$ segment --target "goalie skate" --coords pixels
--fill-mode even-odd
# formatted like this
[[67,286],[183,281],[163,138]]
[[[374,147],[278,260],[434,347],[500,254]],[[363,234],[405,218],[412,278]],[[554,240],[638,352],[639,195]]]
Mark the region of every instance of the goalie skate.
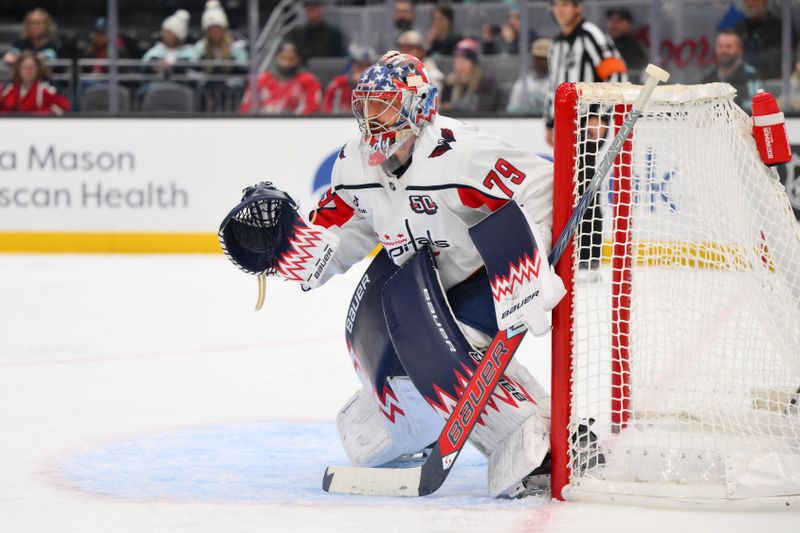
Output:
[[[572,435],[571,440],[584,451],[585,456],[578,457],[572,468],[588,470],[601,466],[605,464],[605,457],[598,449],[598,438],[590,429],[595,419],[588,419],[585,424],[579,424],[577,432]],[[551,455],[549,451],[544,458],[541,465],[535,469],[521,481],[516,492],[510,492],[512,498],[517,499],[532,496],[539,496],[550,497],[551,469]]]

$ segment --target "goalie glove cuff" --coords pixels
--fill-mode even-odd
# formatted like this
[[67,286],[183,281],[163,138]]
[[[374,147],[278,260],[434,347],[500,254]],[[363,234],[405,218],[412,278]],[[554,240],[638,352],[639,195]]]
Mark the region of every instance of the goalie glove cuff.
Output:
[[490,281],[498,327],[502,330],[523,324],[535,335],[545,334],[550,328],[548,313],[560,300],[566,292],[560,279],[550,268],[547,258],[547,242],[543,237],[537,224],[513,200],[470,229],[470,234],[484,261]]
[[527,222],[536,246],[532,257],[524,255],[516,265],[511,265],[508,279],[509,283],[502,292],[492,287],[495,294],[498,325],[502,330],[522,322],[534,335],[542,335],[550,331],[550,322],[548,314],[560,301],[566,293],[562,280],[548,263],[546,243],[537,224],[533,221],[525,210],[521,209]]
[[340,241],[339,237],[323,227],[307,223],[301,220],[295,228],[294,234],[288,239],[284,250],[279,254],[276,264],[276,274],[288,280],[299,282],[303,290],[308,290],[318,287],[327,280],[326,272],[331,265]]

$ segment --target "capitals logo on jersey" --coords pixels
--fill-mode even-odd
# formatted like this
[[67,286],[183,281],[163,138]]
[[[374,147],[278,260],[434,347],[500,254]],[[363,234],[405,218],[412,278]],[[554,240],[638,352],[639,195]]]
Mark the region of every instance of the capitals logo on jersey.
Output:
[[451,144],[456,141],[455,137],[451,129],[446,128],[442,128],[441,131],[442,136],[439,140],[436,147],[434,148],[428,158],[433,158],[438,157],[442,155],[448,151],[452,149]]
[[443,249],[451,246],[447,240],[434,238],[429,228],[424,235],[419,235],[407,237],[403,233],[398,233],[396,238],[388,234],[382,235],[377,235],[379,240],[392,258],[396,258],[402,256],[407,253],[414,253],[422,247],[427,245],[434,251],[434,255],[438,255],[437,247]]

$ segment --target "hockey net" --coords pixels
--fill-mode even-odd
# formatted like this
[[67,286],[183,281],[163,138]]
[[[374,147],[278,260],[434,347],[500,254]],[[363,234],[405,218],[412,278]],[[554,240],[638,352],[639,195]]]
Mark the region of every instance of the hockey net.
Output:
[[[553,357],[553,496],[566,498],[633,502],[706,502],[747,506],[797,506],[800,493],[800,408],[797,404],[800,384],[800,231],[776,172],[762,165],[751,132],[751,119],[733,102],[734,90],[726,84],[658,87],[557,269],[569,292],[554,314]],[[640,89],[630,84],[564,84],[556,95],[554,235],[558,235]]]

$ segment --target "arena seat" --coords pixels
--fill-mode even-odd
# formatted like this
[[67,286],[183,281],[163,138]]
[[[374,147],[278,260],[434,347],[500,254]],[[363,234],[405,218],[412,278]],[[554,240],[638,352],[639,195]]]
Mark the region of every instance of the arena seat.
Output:
[[322,87],[323,92],[333,78],[345,72],[349,59],[337,57],[338,58],[311,58],[307,61],[306,68],[318,78]]
[[149,112],[155,111],[178,112],[191,112],[196,110],[194,95],[194,91],[187,86],[172,82],[157,82],[152,84],[144,95],[142,106],[142,111]]
[[[108,111],[109,107],[110,92],[110,88],[108,84],[103,83],[89,86],[82,91],[80,102],[80,110],[87,112],[95,112]],[[123,86],[118,86],[117,90],[119,106],[119,111],[126,112],[131,110],[131,94],[129,89]]]

